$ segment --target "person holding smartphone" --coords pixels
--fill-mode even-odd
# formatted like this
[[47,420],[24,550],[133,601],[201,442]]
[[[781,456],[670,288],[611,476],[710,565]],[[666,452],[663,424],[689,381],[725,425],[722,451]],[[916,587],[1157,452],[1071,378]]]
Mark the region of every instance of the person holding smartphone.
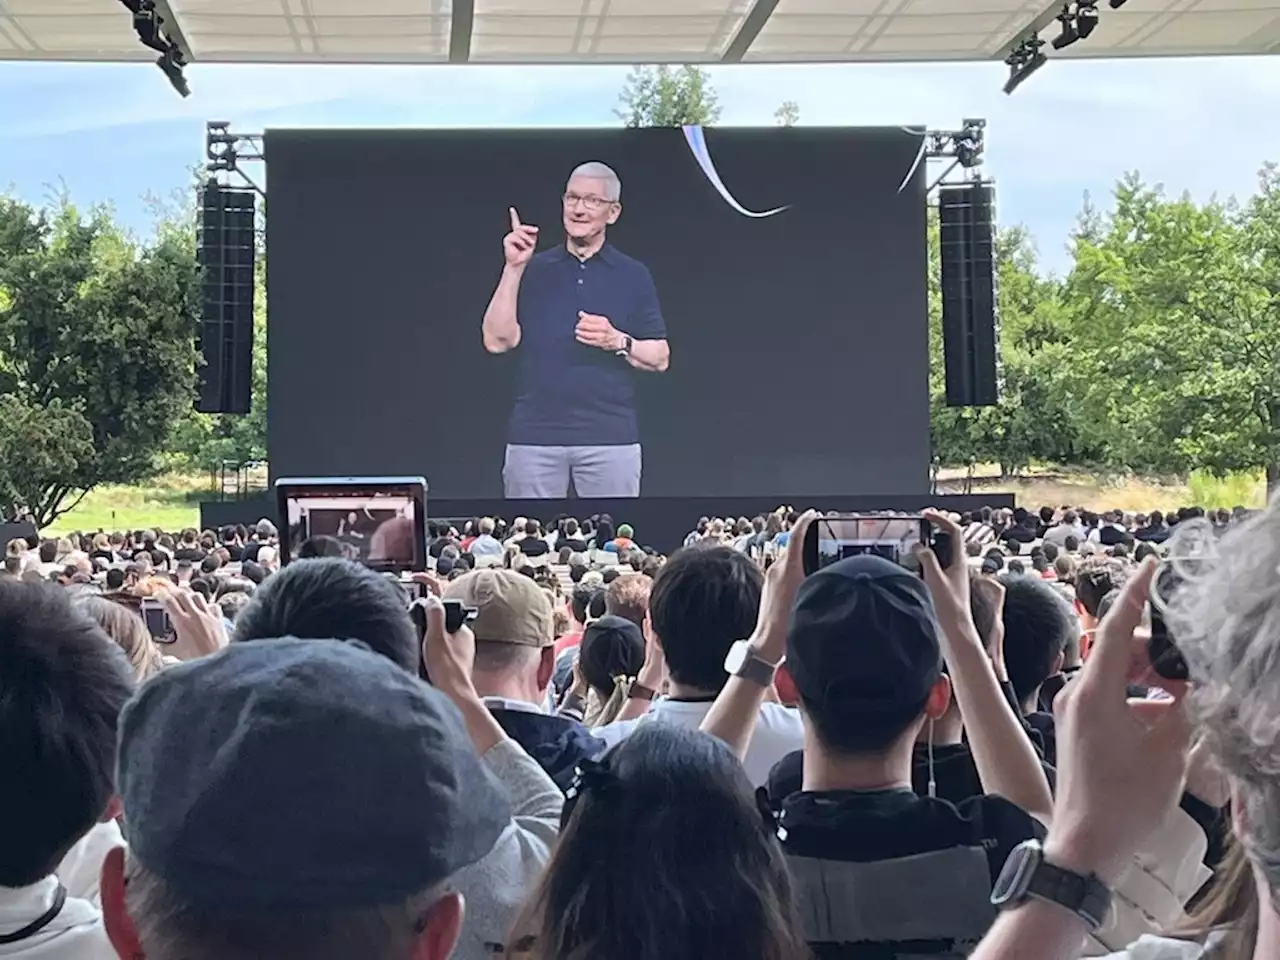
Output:
[[538,227],[523,223],[516,208],[509,209],[510,229],[503,242],[505,265],[481,325],[485,349],[495,355],[521,348],[516,397],[510,420],[504,467],[504,495],[511,499],[563,499],[571,483],[580,498],[639,497],[642,456],[634,396],[634,371],[663,373],[671,360],[666,327],[652,276],[646,266],[606,242],[606,231],[621,217],[621,183],[615,171],[600,162],[580,164],[571,174],[561,201],[565,243],[537,253]]

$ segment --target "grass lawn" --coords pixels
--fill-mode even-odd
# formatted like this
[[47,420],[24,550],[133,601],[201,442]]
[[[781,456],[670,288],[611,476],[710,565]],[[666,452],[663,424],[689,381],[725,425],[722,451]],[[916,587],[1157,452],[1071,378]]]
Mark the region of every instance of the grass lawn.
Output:
[[[1014,492],[1020,504],[1030,506],[1071,504],[1098,511],[1117,508],[1134,511],[1165,510],[1196,503],[1208,507],[1264,507],[1266,500],[1265,483],[1261,476],[1236,476],[1220,480],[1195,474],[1185,483],[1135,477],[1108,479],[1078,469],[1034,472],[1023,478],[1001,480],[990,470],[980,470],[973,492]],[[171,474],[134,486],[105,486],[90,492],[76,508],[56,521],[47,531],[53,534],[158,527],[171,533],[199,523],[199,501],[213,498],[208,474]],[[940,491],[951,493],[962,492],[963,471],[946,470],[940,480]],[[265,486],[265,474],[259,478]]]
[[177,531],[187,527],[199,526],[199,501],[212,498],[207,475],[177,475],[159,477],[138,486],[104,486],[91,491],[75,509],[57,519],[46,532],[57,535],[74,531],[91,532],[101,529],[108,531],[158,527],[166,531]]

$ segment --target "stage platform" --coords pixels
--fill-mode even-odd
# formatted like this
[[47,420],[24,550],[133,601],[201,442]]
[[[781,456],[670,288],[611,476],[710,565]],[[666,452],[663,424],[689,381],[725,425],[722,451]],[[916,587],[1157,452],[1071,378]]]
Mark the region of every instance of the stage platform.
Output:
[[[811,498],[725,497],[644,498],[629,500],[600,500],[522,501],[464,499],[428,500],[428,519],[456,519],[483,516],[515,517],[528,515],[547,523],[562,515],[580,518],[607,513],[615,522],[633,525],[637,541],[667,554],[680,546],[702,516],[751,517],[774,510],[783,502],[800,509],[815,508],[825,511],[856,512],[888,511],[914,512],[931,506],[959,513],[984,507],[1014,507],[1015,501],[1013,494],[986,493],[979,495],[944,495],[831,496]],[[201,503],[201,528],[208,529],[236,523],[251,525],[264,516],[280,524],[273,495],[265,494],[250,499]]]

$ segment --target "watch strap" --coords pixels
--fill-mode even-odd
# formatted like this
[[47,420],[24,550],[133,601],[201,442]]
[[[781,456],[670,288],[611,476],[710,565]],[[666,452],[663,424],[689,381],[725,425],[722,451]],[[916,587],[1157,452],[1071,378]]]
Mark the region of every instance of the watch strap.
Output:
[[776,674],[777,666],[765,660],[757,655],[754,649],[748,647],[746,656],[736,675],[764,687],[769,687],[774,681]]
[[1058,867],[1042,858],[1031,876],[1026,891],[1027,896],[1053,903],[1072,911],[1087,923],[1091,931],[1099,929],[1105,922],[1111,906],[1112,894],[1109,888],[1095,875],[1084,875]]
[[629,699],[648,701],[652,701],[656,699],[659,694],[655,690],[638,682],[634,682],[630,687],[627,695]]

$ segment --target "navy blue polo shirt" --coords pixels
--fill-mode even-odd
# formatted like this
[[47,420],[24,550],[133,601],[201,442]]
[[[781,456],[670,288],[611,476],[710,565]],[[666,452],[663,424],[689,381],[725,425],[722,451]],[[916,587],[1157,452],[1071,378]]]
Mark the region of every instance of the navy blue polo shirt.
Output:
[[581,311],[607,317],[615,328],[637,340],[666,339],[666,329],[652,276],[644,265],[607,244],[587,261],[580,261],[563,246],[536,254],[525,270],[518,293],[517,318],[521,328],[520,357],[516,397],[509,425],[509,443],[517,445],[556,446],[636,444],[640,440],[634,400],[634,370],[626,359],[576,341],[574,333]]

